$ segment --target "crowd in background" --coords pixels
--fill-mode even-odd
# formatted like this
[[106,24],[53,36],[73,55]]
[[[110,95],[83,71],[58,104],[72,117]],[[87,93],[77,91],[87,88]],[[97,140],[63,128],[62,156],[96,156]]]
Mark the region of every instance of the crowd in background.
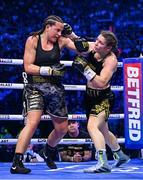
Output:
[[[143,28],[142,14],[143,6],[143,0],[136,0],[132,1],[128,0],[117,0],[118,1],[109,0],[93,1],[83,0],[81,4],[81,0],[60,0],[43,0],[39,1],[35,0],[26,1],[22,0],[14,0],[10,1],[6,0],[1,0],[0,11],[1,16],[0,19],[0,58],[17,59],[22,59],[25,41],[31,32],[40,29],[43,19],[52,14],[60,16],[63,20],[71,25],[75,33],[81,37],[85,37],[89,40],[94,40],[101,30],[111,30],[116,34],[119,40],[119,48],[120,54],[119,61],[122,62],[124,58],[133,57],[139,57],[143,50],[143,40],[142,36]],[[22,114],[22,90],[2,89],[0,91],[0,114]],[[84,91],[66,91],[66,98],[69,114],[85,114],[84,105]],[[22,76],[23,66],[14,66],[0,65],[0,82],[7,83],[22,83]],[[0,132],[0,138],[15,138],[24,124],[20,121],[0,121],[1,128]],[[63,81],[64,84],[73,84],[84,85],[86,81],[82,75],[70,67],[68,67]],[[124,120],[111,120],[111,129],[117,137],[124,137]],[[123,100],[124,102],[123,92],[119,91],[116,91],[116,102],[112,113],[124,113]],[[113,85],[123,86],[123,71],[120,66],[111,84]],[[40,137],[46,137],[52,126],[50,123],[41,122],[39,126],[41,133]],[[61,55],[61,60],[67,60],[72,61],[76,54],[65,49]],[[43,128],[48,128],[47,134],[43,134]],[[86,128],[86,122],[82,122],[83,128]],[[4,131],[7,135],[1,135]],[[125,1],[127,5],[125,7]]]

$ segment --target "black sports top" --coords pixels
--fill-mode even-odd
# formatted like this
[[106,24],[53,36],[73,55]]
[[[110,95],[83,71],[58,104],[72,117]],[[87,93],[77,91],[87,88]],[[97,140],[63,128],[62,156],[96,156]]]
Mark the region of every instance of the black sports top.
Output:
[[[103,68],[103,64],[105,59],[109,54],[110,56],[110,52],[102,59],[100,60],[102,61],[97,61],[95,57],[94,56],[95,53],[91,52],[90,52],[88,56],[88,61],[89,65],[93,70],[94,71],[95,71],[97,75],[101,75],[100,74]],[[114,76],[114,73],[111,79],[110,79],[108,83],[110,83]]]
[[47,51],[42,49],[41,41],[41,37],[39,34],[39,38],[36,51],[36,58],[34,64],[40,66],[50,66],[55,64],[60,63],[60,50],[59,46],[58,41],[54,43],[52,50]]
[[[36,50],[36,56],[34,64],[40,66],[50,66],[55,65],[60,63],[60,50],[59,46],[58,41],[53,44],[53,48],[52,49],[48,51],[49,50],[43,50],[42,47],[41,42],[41,38],[39,34],[39,37]],[[42,76],[37,76],[29,74],[26,75],[28,76],[24,78],[26,78],[28,83],[48,82],[57,83],[61,82],[61,78],[59,77],[47,76],[49,77],[45,76],[46,77]]]
[[97,75],[100,75],[100,73],[103,68],[104,59],[100,60],[102,61],[97,61],[94,56],[95,53],[91,52],[90,51],[88,58],[88,62],[90,67],[95,71]]

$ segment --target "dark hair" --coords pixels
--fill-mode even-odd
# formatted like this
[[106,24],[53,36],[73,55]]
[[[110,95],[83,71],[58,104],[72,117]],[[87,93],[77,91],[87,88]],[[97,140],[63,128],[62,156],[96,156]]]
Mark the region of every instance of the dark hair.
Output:
[[118,41],[116,36],[113,32],[109,31],[101,31],[101,35],[106,39],[106,42],[107,46],[111,46],[112,47],[112,51],[118,54],[117,52],[118,50]]
[[44,19],[42,27],[39,31],[34,32],[33,31],[30,35],[34,36],[39,35],[43,33],[47,25],[53,26],[51,25],[53,25],[57,22],[59,22],[64,23],[62,19],[58,16],[54,15],[52,15],[48,16],[48,17]]
[[69,119],[68,124],[75,123],[79,123],[79,121],[77,120],[70,120]]

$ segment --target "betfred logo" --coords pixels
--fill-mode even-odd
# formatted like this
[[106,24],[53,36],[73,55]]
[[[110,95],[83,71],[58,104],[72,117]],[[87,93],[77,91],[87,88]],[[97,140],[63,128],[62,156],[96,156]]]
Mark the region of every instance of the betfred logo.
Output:
[[141,103],[142,93],[141,95],[142,90],[141,71],[141,63],[135,63],[131,64],[125,64],[125,95],[126,93],[125,100],[125,104],[126,114],[127,120],[126,118],[127,123],[126,123],[128,130],[128,138],[132,141],[137,142],[141,140]]

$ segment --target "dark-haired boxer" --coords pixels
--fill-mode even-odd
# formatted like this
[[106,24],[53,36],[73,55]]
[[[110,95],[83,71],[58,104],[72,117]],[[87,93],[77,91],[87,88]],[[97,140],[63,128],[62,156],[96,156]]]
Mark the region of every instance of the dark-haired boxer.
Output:
[[[57,168],[57,167],[52,158],[52,154],[54,151],[55,147],[65,134],[66,134],[68,125],[67,117],[68,117],[66,104],[65,103],[65,94],[64,87],[61,82],[62,77],[64,76],[65,68],[64,64],[60,64],[60,56],[61,50],[65,47],[69,49],[74,50],[78,52],[84,52],[89,50],[89,46],[86,40],[79,39],[72,31],[72,28],[68,24],[64,23],[60,17],[53,15],[47,17],[44,21],[42,28],[38,31],[31,34],[28,38],[26,42],[24,56],[24,66],[25,72],[23,73],[24,83],[25,84],[23,93],[24,103],[24,116],[26,121],[25,126],[20,133],[16,147],[15,153],[12,166],[10,170],[11,174],[26,174],[31,172],[30,169],[25,167],[22,161],[23,160],[23,156],[38,125],[40,121],[41,117],[43,113],[49,114],[52,120],[54,126],[53,130],[48,137],[47,142],[43,151],[41,155],[44,159],[46,163],[49,168],[53,169]],[[69,35],[74,38],[72,40],[67,37],[65,37]]]
[[84,172],[90,172],[95,173],[110,172],[111,168],[108,163],[106,153],[106,143],[112,150],[113,154],[116,161],[113,167],[118,167],[123,164],[129,161],[129,157],[123,153],[118,143],[116,138],[113,134],[108,128],[108,118],[114,102],[114,95],[110,87],[110,83],[114,73],[116,71],[118,62],[115,52],[117,48],[117,40],[116,35],[109,31],[102,31],[95,41],[94,47],[92,51],[88,55],[87,59],[81,56],[77,56],[73,62],[73,66],[85,76],[87,80],[86,97],[86,109],[88,121],[88,130],[91,137],[95,146],[97,153],[97,157],[98,161],[96,165],[90,168],[85,170]]

